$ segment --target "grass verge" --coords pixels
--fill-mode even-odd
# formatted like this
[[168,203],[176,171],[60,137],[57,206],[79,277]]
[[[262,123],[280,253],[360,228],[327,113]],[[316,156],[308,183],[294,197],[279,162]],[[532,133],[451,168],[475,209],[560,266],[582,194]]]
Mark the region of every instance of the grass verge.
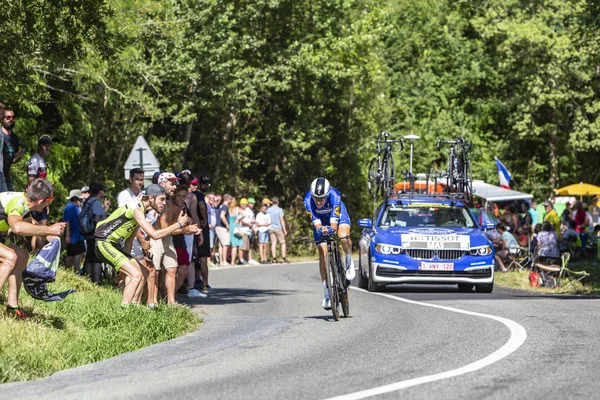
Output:
[[600,262],[590,259],[574,261],[569,262],[568,268],[574,271],[585,271],[591,274],[581,282],[558,288],[532,288],[529,283],[529,270],[506,272],[508,273],[496,272],[494,281],[498,285],[532,292],[541,293],[572,294],[575,295],[600,295]]
[[[201,322],[193,312],[186,308],[161,305],[155,311],[140,307],[121,308],[121,293],[112,287],[97,286],[74,273],[58,270],[57,281],[48,287],[55,293],[74,288],[79,292],[69,295],[63,302],[44,302],[34,300],[22,289],[20,301],[21,306],[32,318],[26,321],[15,320],[0,310],[0,382],[24,381],[44,377],[61,370],[67,369],[98,361],[177,337],[198,327]],[[0,304],[6,305],[5,296]]]

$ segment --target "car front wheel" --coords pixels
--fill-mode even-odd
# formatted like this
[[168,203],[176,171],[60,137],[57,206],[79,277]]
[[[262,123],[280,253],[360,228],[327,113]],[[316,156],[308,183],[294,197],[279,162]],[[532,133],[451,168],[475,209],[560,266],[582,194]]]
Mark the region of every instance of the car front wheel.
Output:
[[494,285],[493,282],[492,283],[486,284],[479,284],[475,285],[475,288],[476,292],[481,293],[492,293]]
[[357,286],[362,289],[368,289],[368,281],[365,277],[363,273],[362,262],[362,258],[359,252],[359,262],[358,277]]
[[[370,292],[376,292],[380,290],[380,286],[375,282],[374,282],[373,278],[374,274],[373,269],[371,266],[369,269],[369,273],[367,289]],[[370,261],[369,264],[371,265]]]

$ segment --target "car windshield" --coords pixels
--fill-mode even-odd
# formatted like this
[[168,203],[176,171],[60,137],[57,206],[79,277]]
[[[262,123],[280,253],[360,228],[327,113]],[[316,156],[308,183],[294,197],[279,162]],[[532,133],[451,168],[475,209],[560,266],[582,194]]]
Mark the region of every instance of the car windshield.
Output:
[[476,224],[466,208],[459,206],[454,206],[443,204],[399,204],[388,206],[384,212],[380,222],[381,227],[407,226],[411,227],[415,226],[426,227],[456,227],[475,228]]

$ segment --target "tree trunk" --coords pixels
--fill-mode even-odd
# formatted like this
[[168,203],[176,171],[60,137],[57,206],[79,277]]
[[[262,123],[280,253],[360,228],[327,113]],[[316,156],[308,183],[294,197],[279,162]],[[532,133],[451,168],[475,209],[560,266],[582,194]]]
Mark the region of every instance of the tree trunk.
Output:
[[[550,129],[549,142],[550,169],[550,184],[552,189],[558,188],[558,165],[557,142],[557,126],[553,125]],[[554,192],[555,191],[551,190],[550,197],[554,197]]]
[[180,156],[180,160],[182,169],[183,169],[187,168],[186,163],[187,154],[188,150],[190,147],[190,143],[193,127],[193,122],[189,122],[185,125],[183,137],[183,142],[187,142],[187,146],[186,147],[182,152]]

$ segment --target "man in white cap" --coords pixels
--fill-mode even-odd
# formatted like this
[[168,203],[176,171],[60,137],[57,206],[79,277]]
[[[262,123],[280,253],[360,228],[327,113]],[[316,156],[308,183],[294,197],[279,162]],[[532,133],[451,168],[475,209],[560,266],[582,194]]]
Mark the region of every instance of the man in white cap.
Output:
[[83,186],[80,191],[81,191],[82,195],[82,199],[85,201],[90,195],[90,191],[89,186]]
[[67,246],[65,265],[74,268],[75,273],[80,274],[81,263],[83,256],[86,252],[85,239],[80,233],[79,224],[79,215],[81,211],[81,205],[83,196],[80,190],[75,189],[70,191],[69,196],[65,199],[70,202],[65,207],[63,211],[63,221],[66,222],[65,233],[65,242]]

